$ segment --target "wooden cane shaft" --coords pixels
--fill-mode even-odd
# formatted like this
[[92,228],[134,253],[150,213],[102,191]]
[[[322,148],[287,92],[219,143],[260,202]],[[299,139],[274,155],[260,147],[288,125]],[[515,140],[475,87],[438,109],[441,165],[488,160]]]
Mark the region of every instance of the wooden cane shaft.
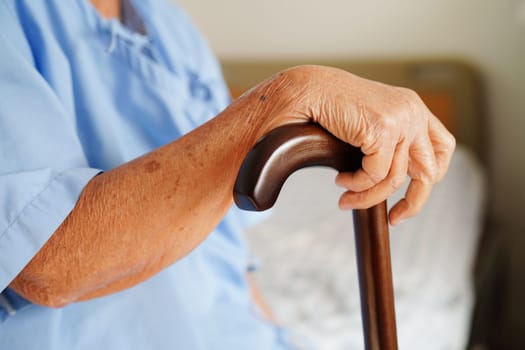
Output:
[[[291,125],[275,129],[254,146],[247,156],[240,170],[234,189],[234,200],[241,209],[258,211],[265,210],[273,206],[286,179],[296,170],[310,166],[319,165],[331,167],[341,172],[356,171],[361,167],[362,154],[359,149],[342,142],[315,124]],[[385,201],[369,209],[363,210],[354,210],[354,218],[356,246],[365,346],[367,350],[397,350],[397,340],[390,257],[388,226]]]
[[397,350],[397,340],[392,276],[388,226],[386,211],[386,201],[365,210],[353,210],[355,232],[356,250],[361,302],[361,308],[365,349],[370,350]]

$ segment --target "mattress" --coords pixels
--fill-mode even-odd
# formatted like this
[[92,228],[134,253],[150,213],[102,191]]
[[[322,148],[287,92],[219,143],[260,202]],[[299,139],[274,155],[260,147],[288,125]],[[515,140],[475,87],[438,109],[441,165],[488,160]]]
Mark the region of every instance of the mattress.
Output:
[[[304,349],[338,350],[363,349],[358,282],[355,258],[352,213],[338,210],[337,201],[342,190],[334,185],[335,171],[325,168],[308,168],[295,173],[287,181],[275,206],[268,217],[247,232],[248,242],[261,263],[254,277],[280,323],[291,331],[295,340]],[[472,268],[483,222],[483,213],[486,190],[484,173],[472,154],[459,145],[447,175],[434,189],[426,206],[417,217],[391,229],[391,245],[398,334],[400,349],[452,350],[465,348],[468,336],[473,300]],[[389,198],[389,203],[395,203],[404,193],[406,186]]]

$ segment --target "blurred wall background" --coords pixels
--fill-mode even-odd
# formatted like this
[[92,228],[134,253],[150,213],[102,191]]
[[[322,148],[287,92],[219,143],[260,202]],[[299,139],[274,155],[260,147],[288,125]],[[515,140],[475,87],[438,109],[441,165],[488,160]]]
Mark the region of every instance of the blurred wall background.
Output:
[[490,143],[491,181],[494,190],[491,205],[495,226],[504,243],[503,256],[506,276],[498,287],[502,292],[498,306],[503,314],[498,322],[504,330],[501,336],[516,343],[525,344],[525,303],[521,300],[525,292],[525,160],[525,0],[400,0],[396,1],[378,0],[361,1],[353,0],[325,0],[321,1],[283,0],[250,1],[242,0],[178,0],[198,25],[220,58],[235,59],[249,58],[254,59],[375,59],[454,58],[470,63],[482,74],[486,97]]

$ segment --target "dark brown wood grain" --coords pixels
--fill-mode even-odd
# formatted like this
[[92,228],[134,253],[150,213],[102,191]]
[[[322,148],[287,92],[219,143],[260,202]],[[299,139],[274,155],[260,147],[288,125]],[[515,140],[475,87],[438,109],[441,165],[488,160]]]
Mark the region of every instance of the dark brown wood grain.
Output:
[[392,275],[388,226],[386,206],[386,201],[365,210],[353,210],[355,233],[357,265],[358,269],[363,329],[366,350],[397,350],[397,339]]
[[[339,140],[315,124],[302,124],[281,127],[274,130],[257,143],[247,156],[240,170],[234,189],[234,198],[237,205],[242,209],[257,211],[265,210],[273,206],[286,179],[296,170],[310,166],[329,166],[341,172],[355,171],[361,167],[362,154],[360,150]],[[397,350],[397,340],[388,226],[386,201],[366,210],[354,210],[354,220],[357,258],[365,348],[369,350]]]

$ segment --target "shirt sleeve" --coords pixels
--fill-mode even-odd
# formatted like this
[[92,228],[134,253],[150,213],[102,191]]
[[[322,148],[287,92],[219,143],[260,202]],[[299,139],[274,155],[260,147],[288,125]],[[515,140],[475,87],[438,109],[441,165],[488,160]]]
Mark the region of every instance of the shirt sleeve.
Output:
[[[161,12],[167,16],[166,22],[168,26],[167,34],[175,36],[175,40],[164,40],[165,49],[161,52],[168,54],[164,58],[168,66],[175,67],[177,62],[183,62],[188,77],[191,93],[195,98],[189,102],[187,109],[191,111],[187,116],[197,126],[205,122],[222,111],[231,101],[229,90],[223,77],[221,66],[206,40],[184,10],[172,2],[162,1],[163,6],[167,7]],[[217,229],[217,233],[210,235],[207,246],[208,258],[213,259],[215,268],[227,274],[231,265],[236,266],[243,271],[243,284],[245,271],[253,271],[259,266],[258,259],[251,253],[246,241],[244,233],[246,229],[259,223],[271,216],[271,209],[263,213],[244,211],[234,206],[230,210]],[[204,104],[212,107],[210,113],[199,113],[199,107]],[[180,52],[185,54],[179,57]],[[210,258],[211,254],[216,258]],[[228,279],[232,279],[230,274]]]
[[57,96],[38,71],[38,60],[32,52],[22,27],[8,6],[3,1],[0,5],[0,20],[2,27],[0,34],[0,46],[2,50],[0,57],[0,139],[0,291],[4,290],[46,242],[72,209],[86,183],[101,170],[88,167],[81,144],[77,136],[75,119]]

